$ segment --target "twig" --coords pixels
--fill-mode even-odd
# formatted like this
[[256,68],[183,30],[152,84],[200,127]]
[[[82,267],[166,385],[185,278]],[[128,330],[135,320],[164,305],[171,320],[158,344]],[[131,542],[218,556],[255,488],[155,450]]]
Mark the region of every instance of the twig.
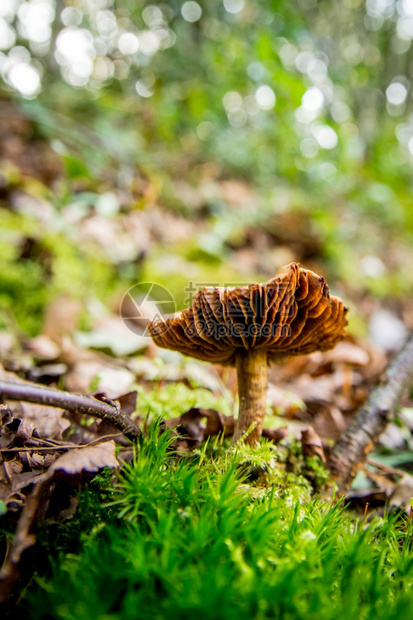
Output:
[[4,398],[12,400],[19,400],[49,406],[58,407],[71,412],[84,414],[99,418],[110,422],[128,438],[134,442],[140,437],[142,432],[136,424],[126,415],[120,409],[119,403],[111,401],[103,402],[91,396],[83,396],[67,392],[36,385],[28,382],[13,383],[0,380],[0,399]]
[[391,467],[373,459],[367,459],[367,464],[368,464],[378,469],[383,471],[384,473],[398,476],[402,477],[406,475],[408,473],[407,472],[397,468]]
[[50,479],[47,478],[36,485],[27,500],[19,520],[13,540],[10,547],[8,555],[3,565],[0,570],[0,604],[5,602],[10,594],[15,583],[18,579],[20,575],[20,569],[19,565],[21,556],[26,549],[32,546],[35,542],[35,536],[33,532],[35,520],[39,510],[42,504],[50,484]]
[[9,453],[10,452],[41,452],[53,451],[57,452],[60,451],[64,451],[74,449],[80,449],[85,448],[110,440],[115,439],[123,435],[121,433],[103,435],[93,440],[86,444],[77,444],[69,443],[52,446],[39,446],[27,447],[5,448],[0,448],[0,454],[3,452]]
[[360,467],[376,444],[387,424],[394,419],[395,412],[405,391],[413,382],[413,332],[403,348],[387,369],[379,385],[373,390],[365,403],[359,410],[353,422],[333,448],[329,461],[329,468],[341,492],[345,491],[350,485]]
[[32,451],[39,452],[52,451],[56,452],[61,451],[65,451],[69,449],[73,449],[83,447],[78,445],[74,444],[69,446],[53,447],[31,447],[29,448],[25,447],[19,448],[21,447],[15,448],[0,448],[0,454],[3,453],[15,452],[19,453],[24,452],[34,452]]
[[367,517],[369,505],[369,502],[366,502],[365,504],[363,518],[361,524],[362,527],[365,523]]

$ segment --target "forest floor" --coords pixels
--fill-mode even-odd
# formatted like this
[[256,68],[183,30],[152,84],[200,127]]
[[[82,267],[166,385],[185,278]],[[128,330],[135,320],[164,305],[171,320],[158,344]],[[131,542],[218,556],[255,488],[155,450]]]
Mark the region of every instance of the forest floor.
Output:
[[[207,164],[196,191],[186,179],[159,179],[141,171],[125,184],[116,176],[90,180],[76,159],[61,158],[44,139],[37,137],[31,120],[17,113],[3,131],[0,208],[0,381],[29,381],[79,394],[103,394],[119,403],[145,433],[135,447],[109,422],[52,407],[5,399],[0,406],[0,515],[1,595],[12,593],[5,610],[8,615],[19,606],[30,618],[188,618],[194,614],[209,618],[245,618],[410,618],[413,579],[411,501],[413,494],[413,401],[407,397],[359,472],[344,503],[334,502],[334,486],[324,463],[334,442],[341,436],[413,325],[412,309],[407,295],[387,296],[382,304],[377,289],[391,287],[391,281],[372,280],[368,291],[339,273],[312,221],[311,211],[287,208],[275,217],[269,212],[250,209],[257,198],[256,189],[238,178],[224,177]],[[228,449],[231,423],[237,410],[235,370],[197,361],[155,347],[138,320],[130,332],[118,311],[125,293],[138,282],[148,281],[172,291],[177,307],[185,306],[186,287],[217,283],[262,281],[274,275],[275,267],[296,260],[324,274],[350,307],[349,335],[331,351],[298,357],[270,367],[265,436],[259,448]]]

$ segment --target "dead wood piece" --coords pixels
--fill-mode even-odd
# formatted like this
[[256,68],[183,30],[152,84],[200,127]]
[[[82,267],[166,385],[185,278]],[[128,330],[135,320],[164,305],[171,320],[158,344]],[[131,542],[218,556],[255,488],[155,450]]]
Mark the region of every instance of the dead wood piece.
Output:
[[384,430],[387,424],[394,419],[395,412],[406,389],[413,384],[413,332],[404,347],[396,357],[385,372],[379,385],[373,390],[365,403],[358,412],[354,420],[342,437],[334,446],[329,461],[329,467],[333,478],[336,482],[341,493],[348,489],[358,470],[378,441],[380,435]]
[[18,400],[61,408],[71,412],[84,414],[99,418],[110,422],[128,438],[135,442],[141,435],[141,431],[135,423],[126,415],[121,410],[120,406],[116,401],[112,401],[100,395],[101,401],[91,396],[83,396],[59,390],[48,388],[27,382],[14,383],[0,380],[0,399]]

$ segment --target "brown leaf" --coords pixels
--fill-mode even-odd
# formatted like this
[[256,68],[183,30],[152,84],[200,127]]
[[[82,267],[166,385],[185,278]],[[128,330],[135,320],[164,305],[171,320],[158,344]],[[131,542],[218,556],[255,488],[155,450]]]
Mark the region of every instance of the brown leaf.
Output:
[[406,513],[409,514],[411,505],[410,501],[413,496],[413,475],[405,474],[399,482],[390,498],[389,502],[391,506],[403,507]]
[[373,470],[369,467],[363,466],[361,470],[368,480],[374,484],[375,488],[386,493],[388,499],[392,495],[396,488],[397,484],[394,479],[394,475],[391,475],[387,472],[383,473],[383,472],[377,469]]
[[276,444],[280,443],[283,440],[288,437],[289,431],[287,426],[283,426],[276,429],[272,429],[264,428],[262,432],[262,436],[268,438]]
[[335,439],[336,441],[342,434],[346,427],[346,422],[344,417],[340,410],[333,405],[325,404],[318,405],[318,411],[315,417],[312,421],[315,431],[323,438]]
[[69,421],[62,416],[66,413],[63,409],[36,404],[20,402],[23,421],[30,423],[37,432],[38,437],[57,440],[61,440],[64,431],[68,429],[70,425]]
[[[31,451],[22,451],[9,460],[4,460],[0,456],[0,497],[6,504],[8,509],[11,510],[15,495],[33,483],[38,483],[44,479],[48,479],[48,468],[58,456],[58,452],[48,454],[43,456],[37,453],[31,454]],[[25,496],[22,494],[20,504],[24,505]],[[17,454],[11,452],[8,454]]]
[[369,364],[370,360],[370,355],[365,349],[348,341],[342,341],[332,350],[324,353],[323,358],[323,363],[338,363],[343,364],[343,363],[351,365],[362,366]]
[[362,490],[360,491],[354,491],[349,494],[346,498],[346,504],[348,500],[350,506],[354,508],[361,510],[365,509],[366,505],[371,509],[375,508],[376,509],[383,507],[388,501],[388,496],[385,491],[381,490]]
[[[180,448],[184,447],[185,450],[198,447],[203,440],[210,436],[224,432],[224,435],[232,435],[235,427],[235,419],[231,416],[226,416],[213,409],[196,408],[192,408],[178,417],[164,421],[167,428],[171,429],[175,428],[178,434],[183,436],[183,444],[178,446]],[[202,422],[206,418],[206,425]]]
[[75,332],[79,321],[80,314],[82,310],[82,303],[69,295],[65,294],[53,300],[46,308],[43,333],[48,339],[60,345],[63,335],[67,334],[71,334]]
[[57,453],[58,446],[56,446],[56,452],[52,453],[49,452],[45,454],[42,454],[38,452],[26,451],[22,451],[18,453],[19,459],[23,464],[25,469],[30,470],[46,470],[56,459],[59,455],[58,451]]
[[9,408],[6,404],[0,403],[0,426],[8,424],[13,418],[12,413]]
[[59,356],[60,350],[56,343],[45,335],[39,335],[31,340],[29,344],[29,349],[34,355],[36,359],[41,360],[45,360],[49,361],[54,360]]
[[[128,328],[124,321],[118,316],[110,316],[100,320],[96,326],[92,331],[84,332],[76,332],[74,336],[76,344],[83,348],[95,349],[108,352],[117,357],[121,357],[130,355],[147,348],[150,342],[149,338],[140,335],[134,327],[134,322],[132,321],[132,333]],[[128,312],[123,307],[121,312]],[[141,313],[145,310],[140,306]],[[144,325],[142,331],[144,331]]]
[[127,392],[135,382],[135,377],[129,370],[109,363],[108,361],[100,359],[98,355],[92,354],[75,362],[71,370],[65,375],[65,386],[68,391],[84,393],[88,393],[91,382],[98,377],[99,381],[97,389],[100,392],[106,392],[112,400],[121,392]]
[[267,399],[267,403],[275,410],[278,415],[284,415],[290,417],[294,416],[300,411],[305,411],[306,406],[301,397],[289,390],[282,389],[270,382],[268,385]]
[[38,382],[45,384],[49,384],[55,382],[67,372],[68,368],[67,364],[59,363],[55,363],[53,364],[48,364],[37,367],[31,368],[28,374],[28,379],[33,381]]
[[96,472],[105,467],[116,468],[120,465],[115,456],[115,450],[116,446],[114,441],[109,441],[100,444],[87,446],[87,447],[71,450],[57,459],[48,470],[48,474],[51,475],[58,471],[63,471],[68,474],[78,474],[83,471]]
[[6,331],[0,330],[0,359],[4,359],[8,357],[12,352],[15,346],[15,336]]
[[23,467],[22,462],[21,464],[17,458],[15,458],[5,462],[0,455],[0,498],[7,506],[10,496],[11,492],[11,488],[15,477],[20,473]]
[[311,457],[316,456],[324,462],[326,462],[323,446],[322,442],[319,436],[311,426],[301,432],[302,451],[304,457]]
[[13,427],[16,428],[15,435],[12,443],[16,446],[24,446],[29,439],[36,435],[35,430],[33,426],[30,421],[24,418],[20,420],[15,418],[13,421]]
[[3,413],[3,414],[0,418],[0,449],[4,449],[12,445],[17,430],[21,422],[21,420],[12,417],[11,411],[7,408],[7,413]]
[[30,471],[14,475],[11,487],[11,492],[14,493],[22,490],[33,483],[37,483],[44,478],[44,473],[38,470],[34,472]]
[[18,383],[22,383],[24,382],[19,376],[12,372],[6,371],[1,363],[0,366],[0,379],[6,381],[10,381]]
[[[7,462],[3,462],[3,471],[0,470],[0,491],[2,495],[6,492],[8,510],[16,512],[23,506],[11,548],[10,553],[0,572],[0,602],[6,601],[20,574],[19,566],[22,553],[36,541],[33,531],[36,520],[45,516],[50,500],[50,486],[52,481],[56,481],[61,494],[63,488],[64,497],[68,502],[68,506],[61,510],[61,496],[59,502],[59,518],[72,515],[75,505],[66,488],[60,484],[62,472],[68,478],[76,477],[83,472],[97,472],[105,467],[118,468],[118,462],[115,456],[115,445],[114,441],[111,441],[72,450],[61,456],[50,466],[45,474],[40,470],[21,473],[22,463],[15,458]],[[24,496],[18,491],[35,482],[34,488],[24,505]],[[41,466],[41,457],[37,455],[37,464]],[[44,458],[44,464],[50,456]],[[56,495],[56,489],[52,497]]]
[[136,411],[137,400],[138,392],[135,390],[118,397],[115,399],[119,402],[122,412],[127,415],[130,415]]
[[290,384],[290,389],[302,399],[305,403],[314,402],[330,402],[333,400],[334,394],[341,381],[341,375],[339,378],[335,373],[317,377],[313,377],[307,374],[303,374]]
[[235,428],[235,420],[233,416],[226,416],[219,412],[213,409],[201,409],[201,410],[207,419],[207,423],[205,431],[205,437],[216,435],[224,431],[224,436],[233,435]]
[[22,471],[23,465],[16,457],[10,460],[3,462],[3,470],[5,475],[5,479],[12,485],[13,477],[18,474]]
[[192,408],[180,416],[169,420],[165,420],[165,423],[168,428],[176,428],[177,434],[184,436],[186,441],[188,439],[192,441],[194,449],[203,441],[205,434],[205,426],[202,421],[205,416],[201,415],[201,410],[198,408]]
[[221,194],[224,201],[239,207],[248,208],[256,202],[257,198],[252,187],[244,181],[236,179],[228,179],[221,182],[220,185]]
[[[35,430],[38,437],[61,440],[64,431],[70,426],[70,422],[63,417],[65,413],[63,409],[36,404],[14,401],[8,406],[7,410],[15,416],[13,422],[16,428],[10,428],[10,423],[7,424],[8,431],[0,431],[2,437],[7,432],[14,431],[19,442],[22,446]],[[13,373],[5,371],[0,364],[0,379],[20,384],[23,383],[27,384],[27,381],[22,380],[19,376]],[[5,439],[0,438],[0,445],[4,448]],[[3,425],[7,423],[3,421]]]

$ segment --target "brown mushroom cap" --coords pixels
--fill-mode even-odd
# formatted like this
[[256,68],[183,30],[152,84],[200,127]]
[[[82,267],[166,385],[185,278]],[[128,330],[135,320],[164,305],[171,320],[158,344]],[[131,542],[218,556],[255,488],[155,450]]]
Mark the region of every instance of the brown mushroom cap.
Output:
[[347,309],[340,298],[330,295],[329,288],[324,279],[313,272],[299,267],[298,263],[291,263],[278,271],[274,278],[263,284],[255,284],[233,288],[203,288],[197,292],[190,307],[165,320],[157,320],[148,324],[148,330],[157,346],[177,351],[198,359],[226,365],[235,365],[236,353],[254,348],[266,349],[269,360],[276,360],[293,355],[307,354],[317,350],[327,350],[333,348],[345,335]]

